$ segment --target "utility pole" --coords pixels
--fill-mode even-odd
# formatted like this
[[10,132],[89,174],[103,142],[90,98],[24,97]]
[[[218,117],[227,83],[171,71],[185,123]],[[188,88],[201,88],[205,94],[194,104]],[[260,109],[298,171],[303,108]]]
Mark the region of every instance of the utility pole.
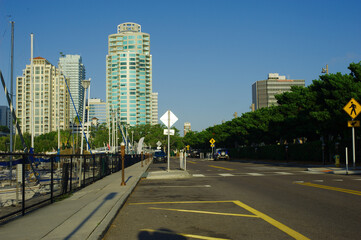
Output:
[[34,124],[34,108],[35,104],[34,103],[34,91],[33,74],[33,33],[31,33],[31,61],[30,78],[30,87],[31,105],[31,127],[30,125],[31,131],[31,147],[34,151]]

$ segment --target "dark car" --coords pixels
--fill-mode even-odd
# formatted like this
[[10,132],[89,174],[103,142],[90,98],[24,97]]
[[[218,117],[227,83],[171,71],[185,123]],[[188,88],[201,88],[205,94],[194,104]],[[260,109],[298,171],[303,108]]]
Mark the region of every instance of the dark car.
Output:
[[220,149],[216,149],[214,156],[214,160],[221,160],[221,159],[225,160],[229,160],[229,153],[228,153],[229,151],[225,148],[218,148]]
[[200,158],[200,151],[198,150],[193,150],[191,153],[191,157],[194,158]]
[[161,150],[158,150],[154,152],[153,158],[153,162],[163,162],[163,163],[167,162],[167,156],[165,152]]

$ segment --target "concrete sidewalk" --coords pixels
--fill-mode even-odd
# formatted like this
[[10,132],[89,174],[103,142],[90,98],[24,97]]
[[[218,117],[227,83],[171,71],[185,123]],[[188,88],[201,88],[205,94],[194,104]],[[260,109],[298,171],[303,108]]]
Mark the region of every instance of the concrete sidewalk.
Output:
[[140,162],[125,169],[125,176],[126,186],[120,186],[121,180],[121,171],[110,175],[74,193],[71,197],[34,211],[5,224],[0,226],[0,239],[27,239],[31,240],[40,239],[100,239],[103,235],[122,206],[150,165],[144,161],[144,167],[142,167]]

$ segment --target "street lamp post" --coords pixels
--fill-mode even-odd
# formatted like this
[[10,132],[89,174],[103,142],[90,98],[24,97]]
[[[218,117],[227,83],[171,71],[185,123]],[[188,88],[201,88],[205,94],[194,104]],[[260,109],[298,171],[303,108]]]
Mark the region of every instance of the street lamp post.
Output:
[[87,80],[83,80],[82,82],[82,85],[84,89],[84,94],[83,111],[82,127],[82,131],[81,146],[81,156],[83,153],[83,147],[84,131],[85,118],[86,104],[86,90],[90,85],[90,81],[91,79]]
[[[86,90],[90,85],[90,79],[88,80],[84,80],[82,81],[82,85],[84,89],[84,97],[83,108],[83,112],[82,127],[81,147],[81,155],[83,155],[83,145],[84,131],[85,115],[86,97]],[[79,186],[81,186],[82,167],[82,160],[80,160],[79,169]],[[84,157],[83,159],[85,159]]]

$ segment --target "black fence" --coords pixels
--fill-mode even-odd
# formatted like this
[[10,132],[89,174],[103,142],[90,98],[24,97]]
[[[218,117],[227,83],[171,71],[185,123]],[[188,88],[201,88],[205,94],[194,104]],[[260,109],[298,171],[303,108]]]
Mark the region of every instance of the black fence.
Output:
[[[6,221],[12,218],[26,213],[40,207],[45,204],[53,203],[57,199],[65,197],[70,193],[86,186],[106,176],[119,171],[122,169],[121,154],[115,154],[75,155],[54,155],[32,154],[18,154],[0,153],[0,222]],[[143,157],[140,155],[125,155],[124,167],[128,167],[140,161]]]

